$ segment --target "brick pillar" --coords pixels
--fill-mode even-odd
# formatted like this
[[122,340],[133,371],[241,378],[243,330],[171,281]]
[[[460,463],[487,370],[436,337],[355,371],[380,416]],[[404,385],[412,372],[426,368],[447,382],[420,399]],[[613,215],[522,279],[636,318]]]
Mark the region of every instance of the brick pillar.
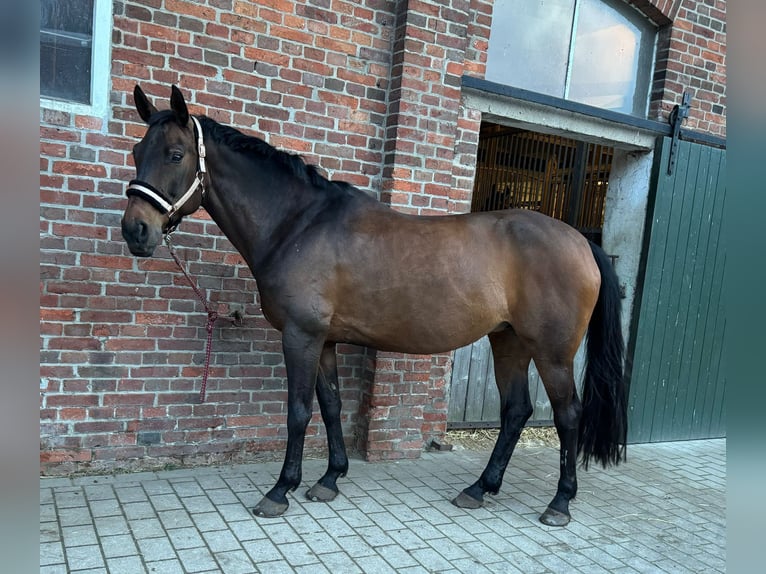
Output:
[[[460,117],[460,88],[468,39],[470,1],[435,2],[410,0],[397,3],[397,10],[385,140],[381,199],[399,211],[428,215],[439,215],[465,211],[470,191],[455,185],[453,174]],[[369,393],[363,402],[363,446],[368,460],[386,460],[418,457],[431,438],[442,436],[446,430],[449,377],[452,353],[429,356],[377,352],[373,360]]]

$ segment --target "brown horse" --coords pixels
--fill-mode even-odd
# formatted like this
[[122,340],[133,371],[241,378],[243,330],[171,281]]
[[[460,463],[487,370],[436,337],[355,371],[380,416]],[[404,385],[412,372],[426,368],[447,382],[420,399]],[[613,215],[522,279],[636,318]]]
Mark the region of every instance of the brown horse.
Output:
[[[485,492],[496,494],[523,426],[532,413],[527,376],[530,359],[534,359],[550,399],[561,444],[560,476],[557,493],[540,519],[548,525],[565,525],[570,521],[569,502],[576,494],[576,461],[579,453],[586,467],[591,458],[605,466],[623,460],[626,436],[626,390],[622,373],[623,342],[620,326],[620,302],[617,278],[606,254],[568,225],[533,211],[515,210],[437,217],[422,217],[400,214],[346,183],[329,181],[299,158],[206,117],[191,117],[181,92],[173,85],[169,110],[157,111],[137,85],[134,94],[137,111],[150,128],[133,150],[138,177],[127,188],[129,198],[122,222],[122,234],[134,256],[150,257],[163,235],[202,205],[246,261],[258,285],[264,315],[281,334],[288,379],[288,437],[285,461],[278,481],[252,511],[259,516],[280,516],[288,507],[287,492],[300,486],[304,437],[316,391],[329,442],[329,469],[306,494],[312,500],[331,501],[339,491],[336,482],[349,469],[339,415],[341,407],[337,379],[335,343],[351,343],[388,351],[423,354],[446,352],[489,334],[501,404],[501,433],[481,477],[452,501],[464,509],[481,506]],[[588,340],[583,402],[578,399],[573,373],[573,357],[587,330]]]

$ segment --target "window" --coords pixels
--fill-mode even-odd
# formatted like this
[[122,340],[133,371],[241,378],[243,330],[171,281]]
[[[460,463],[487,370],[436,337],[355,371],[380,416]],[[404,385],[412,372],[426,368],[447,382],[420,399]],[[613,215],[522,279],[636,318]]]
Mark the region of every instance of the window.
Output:
[[640,117],[647,116],[654,58],[657,30],[643,15],[620,0],[495,0],[487,63],[486,79],[492,81]]
[[41,0],[40,37],[40,93],[43,106],[73,112],[100,115],[106,110],[109,76],[110,56],[111,0]]

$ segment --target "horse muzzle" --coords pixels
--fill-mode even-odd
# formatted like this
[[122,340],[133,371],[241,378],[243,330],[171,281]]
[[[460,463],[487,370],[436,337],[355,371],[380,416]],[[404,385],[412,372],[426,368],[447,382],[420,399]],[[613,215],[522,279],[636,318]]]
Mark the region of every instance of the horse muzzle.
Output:
[[126,215],[122,219],[121,225],[123,238],[124,238],[130,251],[134,256],[143,257],[150,257],[154,252],[162,237],[162,230],[161,226],[152,225],[140,218],[134,217],[130,217]]

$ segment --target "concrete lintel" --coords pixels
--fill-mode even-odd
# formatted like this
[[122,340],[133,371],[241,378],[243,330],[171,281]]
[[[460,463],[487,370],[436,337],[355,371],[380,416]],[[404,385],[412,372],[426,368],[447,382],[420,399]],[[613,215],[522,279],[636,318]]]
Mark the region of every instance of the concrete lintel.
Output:
[[463,102],[465,106],[482,112],[482,118],[498,124],[562,136],[587,142],[607,145],[628,151],[648,151],[653,149],[658,134],[653,131],[617,123],[609,120],[515,98],[511,96],[487,93],[464,87],[462,94]]

